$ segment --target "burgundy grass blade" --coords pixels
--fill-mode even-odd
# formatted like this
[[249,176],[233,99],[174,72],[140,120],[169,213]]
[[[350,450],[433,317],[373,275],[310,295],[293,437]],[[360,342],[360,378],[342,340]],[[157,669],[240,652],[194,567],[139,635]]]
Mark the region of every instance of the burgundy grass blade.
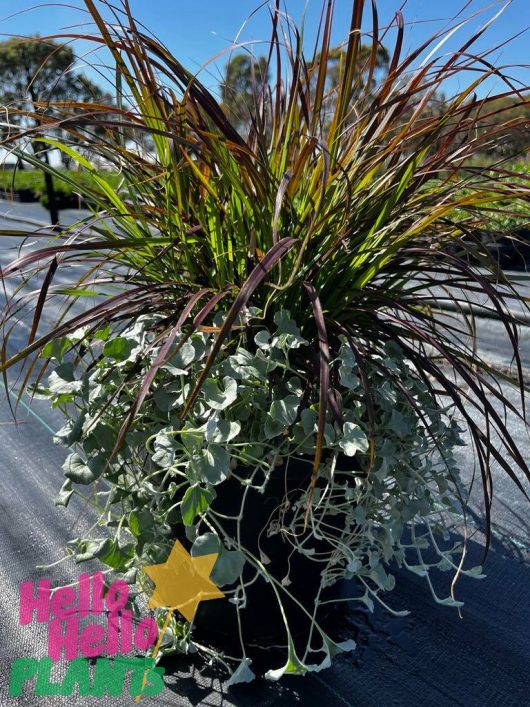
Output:
[[181,417],[185,418],[193,405],[224,341],[228,335],[238,315],[248,302],[253,293],[269,274],[272,269],[291,249],[298,240],[286,237],[281,240],[269,250],[244,283],[229,311],[218,335],[214,345],[196,384],[185,405]]

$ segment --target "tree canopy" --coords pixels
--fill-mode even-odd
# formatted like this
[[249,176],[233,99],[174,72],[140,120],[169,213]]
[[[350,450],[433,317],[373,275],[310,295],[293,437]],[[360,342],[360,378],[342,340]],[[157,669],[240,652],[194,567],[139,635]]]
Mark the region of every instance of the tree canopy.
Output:
[[6,107],[22,110],[27,109],[34,110],[39,102],[75,100],[82,101],[99,100],[103,94],[103,90],[83,74],[73,70],[76,57],[72,49],[69,45],[41,39],[38,35],[21,40],[13,38],[0,43],[0,99]]
[[224,79],[220,86],[221,92],[222,105],[229,118],[241,129],[250,123],[252,110],[256,103],[256,97],[260,95],[269,81],[269,73],[267,61],[264,57],[255,58],[245,52],[233,56],[226,65]]
[[[13,124],[33,126],[39,124],[41,115],[53,116],[53,110],[48,103],[53,102],[75,101],[82,102],[98,102],[109,99],[100,87],[83,74],[74,69],[76,57],[72,49],[68,44],[45,40],[36,35],[22,39],[12,38],[0,43],[0,104],[7,111],[9,122]],[[48,200],[52,223],[57,223],[58,219],[51,176],[47,172],[46,177]],[[38,158],[47,162],[48,156],[39,143],[31,143],[24,148],[31,147]],[[67,157],[62,152],[61,157],[65,166],[69,166]],[[62,131],[55,126],[49,130],[56,135]]]

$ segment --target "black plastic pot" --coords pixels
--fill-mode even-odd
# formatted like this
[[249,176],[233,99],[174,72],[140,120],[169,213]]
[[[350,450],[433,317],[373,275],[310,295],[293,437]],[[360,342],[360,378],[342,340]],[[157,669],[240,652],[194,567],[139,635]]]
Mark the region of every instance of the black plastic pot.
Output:
[[[298,497],[308,487],[311,477],[312,462],[292,461],[273,470],[264,494],[250,488],[247,494],[241,526],[241,533],[244,545],[257,558],[267,558],[267,571],[279,582],[289,577],[288,591],[313,615],[314,601],[320,585],[322,564],[291,550],[293,545],[280,533],[270,534],[279,518],[279,506],[288,498]],[[241,629],[246,646],[257,650],[277,646],[285,646],[287,635],[276,595],[270,582],[260,576],[246,589],[247,599],[246,607],[240,611]],[[195,619],[195,637],[228,651],[239,646],[239,632],[236,606],[226,598],[200,603]],[[311,626],[310,617],[280,589],[281,600],[296,644],[305,645]],[[225,515],[238,515],[241,507],[243,489],[239,481],[230,479],[222,484],[211,508]],[[337,598],[341,592],[340,582],[325,590],[320,594],[321,599]],[[331,549],[327,541],[309,538],[308,543],[317,553]],[[236,521],[220,520],[224,530],[231,536],[236,536]],[[249,581],[257,575],[255,569],[247,563],[243,572],[243,581]],[[330,610],[320,606],[316,619],[321,623],[325,622]],[[337,524],[336,515],[329,522]],[[347,460],[351,470],[353,460]]]
[[38,198],[33,190],[28,188],[22,188],[16,191],[19,197],[19,201],[24,203],[28,203],[37,202]]

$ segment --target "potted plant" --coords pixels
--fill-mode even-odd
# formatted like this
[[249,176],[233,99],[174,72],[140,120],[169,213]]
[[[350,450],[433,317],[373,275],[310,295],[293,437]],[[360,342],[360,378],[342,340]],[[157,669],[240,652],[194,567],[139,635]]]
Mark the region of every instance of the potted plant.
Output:
[[[438,597],[429,576],[439,570],[480,577],[480,568],[465,566],[465,534],[451,535],[449,529],[466,521],[467,489],[453,454],[456,445],[471,443],[482,477],[487,530],[492,497],[491,461],[523,488],[515,468],[530,476],[501,410],[524,417],[495,383],[501,377],[524,389],[517,345],[517,320],[508,305],[521,299],[475,233],[487,223],[489,211],[499,205],[511,212],[529,196],[524,182],[514,182],[502,165],[475,167],[472,160],[512,126],[490,95],[478,100],[472,95],[497,70],[469,52],[482,30],[467,39],[462,49],[439,60],[440,36],[402,57],[404,23],[399,12],[394,19],[395,41],[385,72],[377,69],[388,34],[379,30],[376,7],[371,7],[372,31],[364,33],[365,1],[354,0],[348,38],[338,51],[331,46],[332,4],[325,2],[317,47],[309,55],[300,32],[276,5],[266,66],[277,78],[258,81],[245,101],[245,128],[237,128],[215,96],[162,45],[137,26],[125,2],[111,26],[102,18],[100,2],[84,1],[100,33],[85,39],[105,44],[116,66],[117,105],[53,104],[44,108],[31,139],[64,151],[88,176],[74,188],[94,209],[93,215],[59,231],[45,248],[30,249],[3,269],[4,280],[23,274],[42,275],[38,300],[17,293],[4,311],[4,332],[30,307],[34,316],[27,345],[12,352],[5,334],[2,371],[24,364],[20,395],[29,384],[67,417],[55,440],[71,449],[64,466],[66,480],[56,502],[63,506],[85,486],[101,519],[96,536],[72,539],[68,550],[79,561],[97,558],[146,596],[153,588],[143,568],[166,561],[176,538],[195,556],[217,554],[211,577],[226,598],[203,603],[190,623],[175,614],[162,641],[162,652],[197,650],[226,664],[233,682],[250,680],[257,647],[273,644],[284,654],[264,659],[268,678],[326,668],[338,652],[354,649],[354,642],[335,640],[326,627],[327,608],[345,601],[388,604],[396,567],[423,574],[436,603],[460,606],[453,589]],[[516,361],[514,376],[494,370],[473,344],[473,317],[493,311],[503,324]],[[451,100],[437,100],[446,78],[472,67],[478,77]],[[91,164],[94,157],[115,166],[121,182],[116,190]],[[41,315],[62,298],[66,305],[57,324],[44,330]],[[5,141],[20,159],[34,160],[16,145],[26,133],[19,131]],[[152,140],[151,159],[133,149],[132,139]],[[497,121],[489,133],[473,129],[487,116]],[[462,306],[478,292],[488,295],[468,309]],[[59,121],[66,139],[48,136]],[[47,166],[58,180],[71,178]]]

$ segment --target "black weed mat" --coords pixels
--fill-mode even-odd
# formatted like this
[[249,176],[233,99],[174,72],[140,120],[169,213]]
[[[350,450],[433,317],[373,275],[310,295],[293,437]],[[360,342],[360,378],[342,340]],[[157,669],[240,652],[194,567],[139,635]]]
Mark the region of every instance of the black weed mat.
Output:
[[[384,707],[393,705],[439,707],[447,705],[520,707],[530,703],[530,556],[526,547],[528,506],[512,486],[501,479],[495,519],[503,531],[495,537],[486,568],[486,580],[461,579],[457,585],[457,597],[466,603],[460,619],[457,610],[436,605],[423,578],[404,573],[397,574],[397,589],[388,597],[393,609],[411,608],[411,617],[395,618],[379,608],[373,614],[346,608],[340,618],[338,633],[357,640],[357,650],[336,660],[332,668],[304,678],[285,676],[279,684],[261,680],[227,689],[223,687],[224,675],[184,657],[166,661],[166,689],[157,697],[143,697],[140,704],[151,705],[273,706],[294,705]],[[35,679],[28,681],[21,697],[8,697],[8,684],[13,660],[24,657],[42,658],[47,652],[47,624],[18,625],[19,586],[23,582],[49,577],[53,586],[66,585],[93,568],[65,562],[43,571],[35,567],[58,561],[67,538],[79,536],[88,522],[82,506],[74,501],[67,510],[53,506],[53,499],[62,482],[61,465],[65,451],[52,445],[50,429],[57,429],[60,423],[42,404],[33,406],[40,420],[21,409],[18,426],[14,426],[5,400],[0,407],[0,544],[2,560],[0,582],[1,639],[0,660],[1,676],[0,705],[68,705],[72,704],[137,705],[127,691],[116,697],[35,696]],[[521,451],[529,452],[528,438],[521,427],[520,438]],[[479,542],[471,541],[469,551],[479,559],[482,549]],[[58,664],[59,674],[64,674],[65,667]]]

